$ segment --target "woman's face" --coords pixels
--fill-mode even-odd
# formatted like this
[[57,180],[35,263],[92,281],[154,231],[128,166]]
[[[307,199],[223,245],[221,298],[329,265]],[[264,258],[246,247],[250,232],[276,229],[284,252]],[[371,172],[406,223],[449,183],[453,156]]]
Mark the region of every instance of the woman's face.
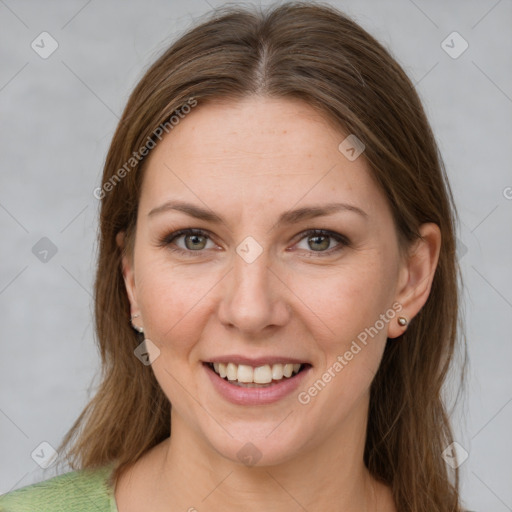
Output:
[[[387,337],[396,337],[405,330],[396,323],[407,272],[400,260],[397,236],[388,202],[371,178],[363,156],[353,159],[352,151],[338,149],[345,137],[309,106],[299,101],[252,97],[236,103],[198,105],[150,154],[140,197],[133,260],[124,259],[124,273],[133,313],[141,313],[134,323],[144,327],[145,335],[160,351],[151,368],[172,405],[173,431],[191,434],[197,443],[235,461],[274,464],[295,458],[308,451],[353,435],[364,441],[370,385],[379,365]],[[289,364],[303,365],[295,376],[285,377]],[[211,362],[229,364],[216,366],[218,372],[228,371],[228,378],[222,378],[209,366]]]

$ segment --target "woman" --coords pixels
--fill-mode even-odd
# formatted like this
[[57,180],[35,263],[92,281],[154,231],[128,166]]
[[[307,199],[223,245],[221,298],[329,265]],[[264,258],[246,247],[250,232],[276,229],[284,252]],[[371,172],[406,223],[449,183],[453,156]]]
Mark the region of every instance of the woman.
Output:
[[458,274],[455,258],[453,201],[436,143],[413,85],[389,53],[358,25],[331,7],[308,3],[287,3],[262,13],[242,8],[224,8],[184,35],[153,64],[132,93],[113,139],[96,196],[101,200],[99,257],[95,291],[96,329],[104,366],[101,386],[67,435],[61,448],[76,471],[13,492],[0,499],[0,510],[107,510],[130,511],[274,510],[460,512],[457,471],[446,466],[441,453],[453,442],[441,391],[457,340]]

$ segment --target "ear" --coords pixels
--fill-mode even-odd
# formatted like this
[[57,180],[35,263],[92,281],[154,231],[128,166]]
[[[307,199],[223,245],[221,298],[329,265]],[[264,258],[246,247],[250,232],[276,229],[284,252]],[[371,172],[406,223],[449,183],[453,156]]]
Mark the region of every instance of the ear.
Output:
[[406,318],[409,323],[425,304],[429,296],[440,253],[441,243],[441,233],[438,225],[434,223],[426,223],[420,226],[419,232],[421,236],[412,246],[404,257],[399,274],[397,293],[395,299],[402,307],[395,321],[391,323],[388,332],[388,338],[395,338],[401,335],[406,330],[406,326],[402,326],[397,322],[398,316]]
[[132,316],[139,313],[139,308],[138,308],[133,265],[133,255],[131,258],[126,255],[124,250],[125,246],[125,231],[119,231],[116,236],[116,242],[121,251],[122,257],[122,272],[127,293],[131,307],[131,314]]

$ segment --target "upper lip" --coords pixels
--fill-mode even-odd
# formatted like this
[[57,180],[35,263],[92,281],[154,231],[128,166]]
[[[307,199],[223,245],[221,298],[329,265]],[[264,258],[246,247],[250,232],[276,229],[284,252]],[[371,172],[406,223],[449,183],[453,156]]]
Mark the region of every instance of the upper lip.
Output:
[[267,365],[292,363],[295,364],[309,364],[307,360],[286,356],[264,356],[256,358],[251,358],[240,355],[233,354],[231,355],[226,355],[213,357],[204,361],[208,363],[230,363],[246,365],[256,367]]

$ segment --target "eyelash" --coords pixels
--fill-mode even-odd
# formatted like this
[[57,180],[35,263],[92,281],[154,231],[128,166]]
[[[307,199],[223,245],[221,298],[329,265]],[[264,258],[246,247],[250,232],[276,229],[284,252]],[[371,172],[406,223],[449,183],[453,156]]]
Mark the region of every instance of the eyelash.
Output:
[[[301,235],[297,243],[306,238],[314,236],[327,236],[335,240],[339,243],[336,247],[323,251],[310,251],[314,256],[312,257],[323,257],[327,255],[331,255],[338,252],[344,248],[350,246],[350,242],[347,237],[338,233],[327,230],[319,229],[309,229],[299,234]],[[197,235],[206,237],[209,241],[211,239],[208,233],[202,229],[192,228],[185,229],[179,230],[163,237],[158,244],[161,247],[169,247],[178,237],[189,235]],[[197,251],[182,249],[178,247],[169,249],[173,252],[187,256],[194,257],[194,253],[200,253],[205,250],[197,250]]]

